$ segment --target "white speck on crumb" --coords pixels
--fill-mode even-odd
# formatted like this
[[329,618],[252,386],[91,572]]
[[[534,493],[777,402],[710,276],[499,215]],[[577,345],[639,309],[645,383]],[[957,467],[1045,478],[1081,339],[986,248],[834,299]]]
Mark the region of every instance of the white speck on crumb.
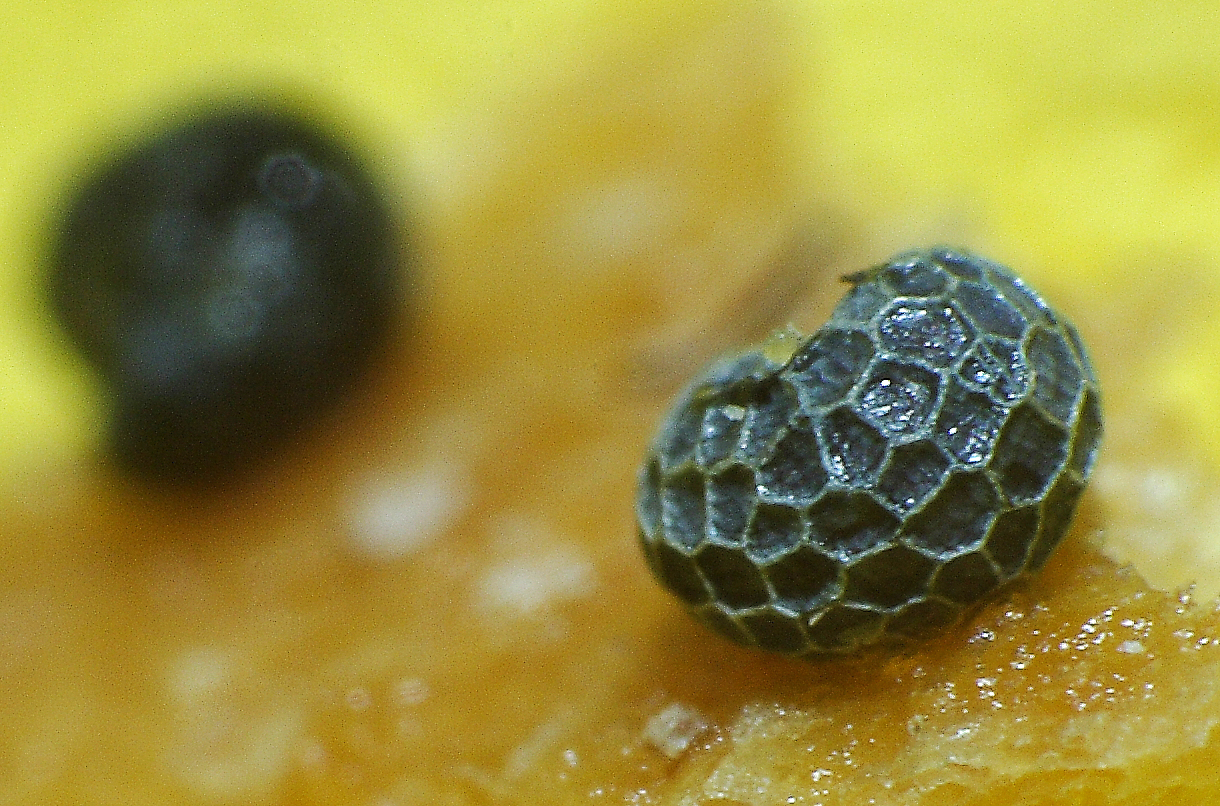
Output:
[[352,710],[357,712],[367,710],[372,704],[372,698],[370,693],[366,688],[357,687],[351,689],[345,694],[344,699],[347,706]]
[[302,766],[307,768],[320,769],[328,762],[328,754],[325,747],[321,743],[315,742],[308,742],[301,750],[299,754],[299,761]]
[[394,704],[400,707],[407,707],[420,705],[426,701],[430,695],[431,691],[426,681],[420,678],[404,678],[394,686],[393,697]]
[[248,802],[269,798],[287,773],[294,757],[293,748],[299,747],[305,721],[303,709],[292,698],[285,696],[238,651],[203,646],[180,654],[166,672],[166,699],[176,728],[164,748],[164,762],[181,783],[203,800],[217,802]]
[[455,523],[469,504],[469,484],[462,469],[437,462],[399,472],[380,472],[359,483],[347,507],[348,530],[354,544],[361,553],[373,559],[393,560],[414,552],[442,533]]
[[643,731],[644,740],[669,758],[676,759],[688,750],[697,738],[709,729],[708,723],[701,713],[692,707],[680,702],[674,702],[652,716],[647,722]]
[[232,675],[233,660],[230,653],[215,647],[200,647],[181,654],[170,671],[169,680],[169,691],[177,700],[188,701],[210,695],[228,684]]
[[565,208],[564,234],[582,253],[603,260],[623,259],[639,253],[658,243],[680,218],[679,212],[683,207],[681,196],[663,176],[641,173],[599,186],[589,187],[580,195],[569,200]]
[[1146,652],[1146,648],[1140,641],[1132,640],[1125,640],[1116,647],[1117,651],[1124,654],[1141,654]]
[[593,565],[573,547],[555,546],[544,549],[536,554],[509,558],[493,565],[477,582],[477,597],[483,606],[490,609],[509,609],[524,614],[532,613],[559,601],[581,598],[591,593],[595,585]]

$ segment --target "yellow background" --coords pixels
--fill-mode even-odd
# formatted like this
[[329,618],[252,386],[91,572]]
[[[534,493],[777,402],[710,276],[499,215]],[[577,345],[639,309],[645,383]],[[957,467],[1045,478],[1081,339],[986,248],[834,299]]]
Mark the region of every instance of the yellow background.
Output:
[[[1206,275],[1190,296],[1212,295],[1209,279],[1220,257],[1220,161],[1215,132],[1220,54],[1215,10],[1208,2],[1124,2],[814,2],[772,3],[770,23],[780,30],[758,37],[786,75],[784,156],[805,201],[838,206],[859,217],[887,247],[907,236],[957,235],[964,224],[993,251],[1056,284],[1112,300],[1112,306],[1156,290],[1151,274],[1185,261],[1184,273]],[[476,115],[508,128],[530,125],[514,118],[514,107],[623,59],[658,58],[692,28],[711,24],[728,9],[718,4],[630,2],[279,3],[272,5],[113,2],[21,7],[7,14],[0,34],[5,60],[0,201],[0,302],[9,314],[0,325],[0,450],[5,461],[38,445],[82,442],[93,421],[83,392],[52,354],[32,283],[48,213],[66,176],[107,145],[106,137],[148,125],[197,95],[269,83],[315,94],[363,127],[396,181],[439,192],[463,154],[444,141]],[[1206,401],[1220,383],[1220,371],[1207,358],[1220,343],[1205,321],[1179,323],[1180,311],[1166,310],[1164,324],[1184,332],[1152,380],[1169,408],[1188,420],[1211,458],[1220,457],[1220,436]]]

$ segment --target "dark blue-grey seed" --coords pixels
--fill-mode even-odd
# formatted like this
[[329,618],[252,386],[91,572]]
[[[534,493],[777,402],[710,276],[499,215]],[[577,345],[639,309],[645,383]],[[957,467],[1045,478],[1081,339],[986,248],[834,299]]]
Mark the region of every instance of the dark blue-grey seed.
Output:
[[880,642],[922,639],[946,630],[971,606],[1010,581],[1040,568],[1063,537],[1092,468],[1101,436],[1100,396],[1093,371],[1076,331],[1021,280],[999,264],[954,249],[938,248],[901,254],[889,263],[850,276],[851,289],[824,328],[806,339],[781,366],[753,351],[711,369],[680,397],[650,448],[638,485],[640,540],[655,575],[703,622],[738,642],[796,656],[849,652]]
[[99,372],[113,400],[112,445],[121,463],[148,477],[169,481],[213,482],[282,441],[343,396],[383,346],[402,309],[406,266],[397,222],[367,169],[341,139],[294,113],[251,103],[210,110],[187,119],[109,158],[68,196],[53,246],[48,283],[52,307],[73,340]]

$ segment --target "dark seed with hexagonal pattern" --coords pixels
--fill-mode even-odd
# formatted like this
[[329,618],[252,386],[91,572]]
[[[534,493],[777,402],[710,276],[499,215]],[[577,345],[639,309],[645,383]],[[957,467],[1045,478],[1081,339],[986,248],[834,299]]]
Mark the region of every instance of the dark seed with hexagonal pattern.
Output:
[[906,252],[886,264],[845,278],[853,287],[822,329],[803,341],[782,364],[755,350],[715,365],[681,395],[656,436],[641,472],[637,507],[643,551],[655,575],[698,619],[736,641],[794,656],[851,652],[872,644],[927,638],[948,628],[970,607],[1013,580],[1041,568],[1064,535],[1093,465],[1102,430],[1097,381],[1075,329],[1007,268],[952,248]]

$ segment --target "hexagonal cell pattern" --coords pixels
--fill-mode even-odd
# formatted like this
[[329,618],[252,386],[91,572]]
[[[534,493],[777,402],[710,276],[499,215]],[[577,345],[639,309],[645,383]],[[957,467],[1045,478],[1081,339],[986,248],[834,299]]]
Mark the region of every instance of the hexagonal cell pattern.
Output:
[[1064,536],[1093,466],[1102,431],[1098,385],[1076,330],[1005,267],[958,250],[939,247],[900,254],[890,262],[844,278],[852,286],[825,327],[806,339],[782,365],[756,349],[715,365],[679,396],[648,451],[639,479],[637,510],[641,541],[650,570],[700,621],[735,641],[797,657],[852,652],[872,644],[924,639],[951,627],[967,609],[1018,577],[1041,568]]

